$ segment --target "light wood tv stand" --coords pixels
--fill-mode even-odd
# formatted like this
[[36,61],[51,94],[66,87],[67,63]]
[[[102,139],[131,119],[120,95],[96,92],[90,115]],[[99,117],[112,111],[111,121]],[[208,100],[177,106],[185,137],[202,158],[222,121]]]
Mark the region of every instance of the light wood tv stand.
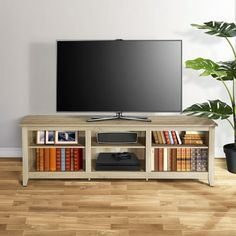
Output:
[[[209,119],[186,116],[163,116],[149,117],[153,122],[126,121],[122,120],[104,121],[90,123],[86,121],[89,117],[62,115],[31,115],[23,118],[20,124],[22,131],[23,165],[23,186],[27,186],[28,180],[31,179],[109,179],[197,179],[207,179],[210,186],[214,186],[214,132],[216,123]],[[175,172],[171,171],[167,172],[155,172],[151,171],[151,162],[150,160],[152,149],[160,147],[175,148],[192,147],[208,148],[208,172]],[[35,158],[34,153],[36,148],[53,147],[80,147],[84,149],[84,165],[85,167],[83,171],[60,171],[48,172],[35,170]],[[129,150],[140,153],[143,165],[142,170],[138,171],[95,171],[94,166],[94,160],[98,152],[111,151],[117,152]],[[205,131],[207,135],[207,145],[157,145],[152,142],[152,131],[157,131],[160,130],[193,131]],[[79,131],[80,140],[79,144],[73,145],[37,145],[35,142],[35,133],[39,130],[62,130]],[[138,132],[140,138],[137,144],[98,144],[95,140],[95,136],[97,132],[118,132],[120,131],[133,131]]]

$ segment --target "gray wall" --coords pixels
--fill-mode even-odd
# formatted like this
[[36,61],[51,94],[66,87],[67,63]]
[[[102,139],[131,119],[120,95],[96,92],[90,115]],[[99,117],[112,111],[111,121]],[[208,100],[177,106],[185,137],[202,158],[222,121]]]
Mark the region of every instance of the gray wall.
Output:
[[[169,0],[20,0],[0,0],[0,113],[0,128],[1,132],[0,141],[0,156],[9,156],[20,155],[20,148],[21,142],[18,124],[21,118],[28,114],[52,114],[56,112],[56,95],[55,91],[56,81],[56,39],[114,39],[118,38],[129,39],[183,39],[183,61],[200,56],[220,60],[232,59],[232,55],[225,41],[218,38],[208,36],[190,27],[190,23],[200,23],[212,20],[222,20],[231,22],[235,21],[235,11],[234,0],[227,0],[227,4],[221,0],[181,0],[177,1]],[[196,102],[201,102],[210,99],[220,98],[227,101],[223,87],[219,87],[216,81],[206,78],[197,79],[197,73],[183,69],[183,103],[184,107]],[[217,130],[216,155],[223,155],[221,148],[224,143],[232,141],[231,131],[227,123],[220,122],[220,126]]]

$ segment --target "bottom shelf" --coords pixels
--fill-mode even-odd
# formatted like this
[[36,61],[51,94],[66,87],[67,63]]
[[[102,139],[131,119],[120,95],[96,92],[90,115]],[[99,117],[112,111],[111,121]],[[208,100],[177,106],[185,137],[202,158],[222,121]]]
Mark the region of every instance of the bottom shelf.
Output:
[[134,171],[130,172],[126,171],[96,171],[88,172],[84,171],[70,172],[34,172],[30,171],[28,175],[29,179],[204,179],[208,178],[208,172],[154,172]]

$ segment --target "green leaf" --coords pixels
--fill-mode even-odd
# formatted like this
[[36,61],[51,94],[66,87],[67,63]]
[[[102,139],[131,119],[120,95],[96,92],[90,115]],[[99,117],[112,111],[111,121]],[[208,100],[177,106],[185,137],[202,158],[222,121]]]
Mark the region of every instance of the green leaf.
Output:
[[226,119],[230,117],[233,113],[232,108],[227,104],[217,99],[218,100],[209,100],[208,102],[202,103],[193,104],[193,105],[187,108],[183,111],[183,113],[187,113],[187,115],[191,115],[199,117],[206,117],[210,119]]
[[186,68],[190,68],[196,70],[205,70],[199,75],[202,76],[207,76],[211,75],[217,77],[223,77],[227,75],[227,73],[223,70],[217,70],[221,67],[218,64],[209,59],[199,58],[197,58],[193,60],[187,60],[186,63]]
[[219,71],[223,71],[226,72],[226,76],[221,77],[221,79],[219,78],[217,78],[217,76],[214,77],[218,79],[219,80],[223,79],[222,80],[226,81],[227,80],[231,80],[236,79],[236,60],[233,61],[221,62],[218,63],[219,67],[217,70]]
[[199,29],[203,29],[208,30],[208,31],[204,33],[221,37],[235,37],[236,35],[236,25],[233,23],[222,22],[214,21],[209,21],[211,22],[206,22],[202,25],[195,24],[191,24],[192,26],[197,28]]

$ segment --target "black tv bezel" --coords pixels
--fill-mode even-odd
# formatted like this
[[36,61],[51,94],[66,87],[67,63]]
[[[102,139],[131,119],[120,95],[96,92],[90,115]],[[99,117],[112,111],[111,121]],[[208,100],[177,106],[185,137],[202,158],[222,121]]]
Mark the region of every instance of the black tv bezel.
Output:
[[[139,113],[143,114],[152,113],[168,113],[166,114],[174,113],[179,114],[177,113],[182,113],[183,109],[183,58],[183,40],[179,39],[134,39],[136,40],[130,39],[117,39],[111,40],[113,39],[107,39],[103,40],[103,39],[96,40],[92,39],[93,40],[88,39],[84,39],[82,40],[56,40],[56,112],[63,113],[112,113],[116,112],[117,113]],[[180,110],[176,111],[160,111],[162,110],[156,111],[126,111],[108,110],[110,111],[99,110],[83,111],[85,110],[75,111],[66,111],[58,110],[58,81],[57,77],[58,73],[58,43],[61,42],[97,42],[101,41],[103,42],[110,41],[108,42],[119,41],[162,41],[166,42],[167,41],[171,42],[173,41],[180,42],[180,53],[181,51],[180,59],[181,63],[180,74],[181,74],[180,87],[181,91],[179,92],[181,93],[180,100]]]

